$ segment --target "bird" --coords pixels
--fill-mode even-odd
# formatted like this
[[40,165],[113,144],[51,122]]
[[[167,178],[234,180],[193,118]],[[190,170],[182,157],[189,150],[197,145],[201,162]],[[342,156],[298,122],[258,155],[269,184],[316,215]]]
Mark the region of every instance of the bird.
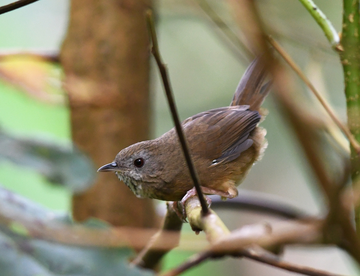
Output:
[[[237,197],[238,193],[237,187],[243,180],[255,162],[260,160],[267,146],[266,130],[258,125],[264,116],[261,105],[270,89],[271,81],[267,81],[268,78],[261,55],[253,60],[243,75],[237,87],[232,100],[230,106],[217,108],[202,112],[188,118],[182,122],[182,126],[193,162],[198,175],[203,193],[209,195],[218,195],[224,199]],[[180,201],[193,187],[193,182],[190,176],[176,131],[172,129],[156,139],[139,142],[122,149],[116,156],[114,161],[99,168],[97,172],[115,172],[118,178],[126,184],[138,198],[149,198],[167,201]]]

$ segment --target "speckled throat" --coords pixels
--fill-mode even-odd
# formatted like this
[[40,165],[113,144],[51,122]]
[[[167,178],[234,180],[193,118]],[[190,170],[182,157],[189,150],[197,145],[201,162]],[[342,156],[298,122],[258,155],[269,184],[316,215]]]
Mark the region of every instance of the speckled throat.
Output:
[[136,181],[136,180],[130,177],[124,175],[119,172],[116,172],[116,174],[119,180],[124,182],[127,187],[129,187],[132,192],[139,198],[145,198],[147,197],[143,190],[142,185],[143,184]]

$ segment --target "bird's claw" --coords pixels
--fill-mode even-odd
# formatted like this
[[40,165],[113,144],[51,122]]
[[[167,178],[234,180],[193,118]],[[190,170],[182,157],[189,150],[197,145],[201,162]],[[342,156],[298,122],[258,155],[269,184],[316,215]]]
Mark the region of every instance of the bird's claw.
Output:
[[181,201],[176,201],[172,202],[172,207],[174,211],[177,215],[182,221],[182,222],[186,223],[187,221],[187,217],[185,207]]

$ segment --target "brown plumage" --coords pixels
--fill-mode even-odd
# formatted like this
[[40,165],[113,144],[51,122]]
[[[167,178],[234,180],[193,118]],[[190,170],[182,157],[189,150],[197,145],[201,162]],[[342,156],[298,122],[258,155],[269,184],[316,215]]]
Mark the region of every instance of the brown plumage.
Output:
[[[204,194],[216,194],[230,199],[238,195],[236,187],[242,181],[254,162],[258,160],[266,146],[265,135],[267,131],[257,126],[261,118],[260,107],[269,89],[269,85],[264,83],[266,75],[260,58],[252,62],[244,74],[236,90],[230,106],[209,110],[190,117],[182,123],[183,128]],[[113,162],[101,167],[98,171],[114,171],[118,176],[138,197],[151,198],[169,201],[176,201],[181,200],[188,190],[193,189],[193,183],[190,177],[176,132],[174,128],[156,139],[137,143],[120,151]]]

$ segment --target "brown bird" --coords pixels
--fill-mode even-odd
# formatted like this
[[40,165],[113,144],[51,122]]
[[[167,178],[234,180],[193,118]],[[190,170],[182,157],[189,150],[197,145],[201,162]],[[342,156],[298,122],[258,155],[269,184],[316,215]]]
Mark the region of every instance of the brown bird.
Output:
[[[261,58],[257,58],[250,65],[241,79],[230,106],[209,110],[190,117],[181,124],[187,139],[192,159],[198,174],[202,189],[205,194],[215,194],[227,198],[237,197],[238,192],[236,186],[240,184],[252,166],[261,156],[267,144],[265,137],[266,130],[257,126],[261,120],[260,107],[269,90],[269,83],[264,85],[266,75]],[[188,191],[193,188],[193,182],[190,176],[176,132],[174,128],[158,138],[134,144],[120,151],[113,162],[99,168],[98,172],[115,172],[120,180],[124,182],[134,193],[138,198],[150,198],[169,201],[180,201]]]

